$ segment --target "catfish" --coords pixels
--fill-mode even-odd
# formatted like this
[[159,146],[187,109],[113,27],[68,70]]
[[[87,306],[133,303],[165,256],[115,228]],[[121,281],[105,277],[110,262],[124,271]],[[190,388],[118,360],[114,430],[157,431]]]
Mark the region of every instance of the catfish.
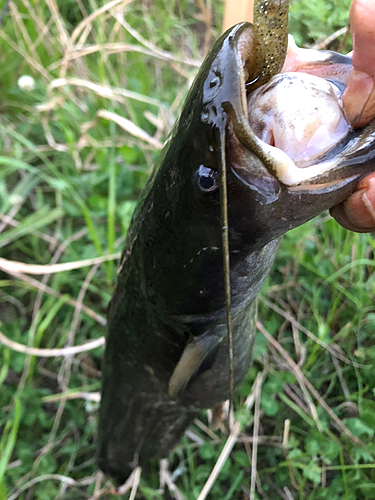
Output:
[[[256,298],[271,268],[282,235],[342,201],[352,193],[361,177],[375,169],[375,122],[360,130],[352,130],[350,126],[322,151],[315,151],[311,158],[305,155],[302,167],[271,141],[263,141],[252,118],[262,106],[258,101],[253,102],[250,96],[282,71],[287,50],[288,0],[255,1],[255,24],[240,23],[221,36],[205,59],[189,92],[179,118],[138,201],[128,232],[118,271],[117,283],[110,306],[104,365],[98,437],[99,441],[98,462],[101,469],[121,484],[134,468],[168,456],[195,417],[204,409],[217,407],[229,398],[231,382],[235,389],[244,380],[251,364],[256,322]],[[223,228],[222,205],[227,201],[227,230],[232,336],[233,370],[231,381],[227,328],[227,304],[223,258]],[[350,58],[329,52],[319,57],[318,65],[328,79],[333,79],[329,67],[350,69]]]

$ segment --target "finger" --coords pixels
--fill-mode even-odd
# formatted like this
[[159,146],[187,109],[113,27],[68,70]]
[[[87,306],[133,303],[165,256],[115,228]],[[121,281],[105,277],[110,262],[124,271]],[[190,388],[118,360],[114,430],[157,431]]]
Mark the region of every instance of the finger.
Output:
[[375,2],[372,0],[354,0],[350,12],[350,24],[353,35],[353,65],[356,70],[364,72],[373,77],[375,76],[375,32],[374,28],[375,20]]
[[357,187],[356,192],[351,195],[348,199],[331,209],[331,214],[336,220],[340,224],[347,229],[353,231],[362,233],[375,231],[375,173],[372,173],[361,180]]
[[235,24],[246,21],[251,22],[253,21],[253,10],[254,0],[226,0],[225,5],[223,24],[222,30],[224,32],[229,28]]
[[354,0],[350,12],[350,23],[353,36],[353,53],[352,60],[354,69],[351,73],[342,99],[344,108],[347,114],[349,120],[356,129],[369,123],[375,116],[375,32],[374,28],[375,20],[375,2],[372,0]]
[[353,69],[349,76],[345,91],[342,97],[343,106],[345,110],[348,119],[354,128],[359,128],[369,123],[375,117],[375,92],[374,79],[369,75],[361,71]]

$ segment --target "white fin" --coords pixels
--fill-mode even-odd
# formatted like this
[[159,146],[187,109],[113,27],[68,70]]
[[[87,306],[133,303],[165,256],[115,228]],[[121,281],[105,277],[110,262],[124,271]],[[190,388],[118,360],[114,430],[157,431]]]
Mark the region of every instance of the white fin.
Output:
[[173,372],[169,382],[169,394],[172,399],[176,399],[179,394],[187,385],[192,376],[196,373],[204,360],[208,354],[217,343],[217,341],[213,341],[209,338],[201,338],[198,340],[193,340],[188,342]]

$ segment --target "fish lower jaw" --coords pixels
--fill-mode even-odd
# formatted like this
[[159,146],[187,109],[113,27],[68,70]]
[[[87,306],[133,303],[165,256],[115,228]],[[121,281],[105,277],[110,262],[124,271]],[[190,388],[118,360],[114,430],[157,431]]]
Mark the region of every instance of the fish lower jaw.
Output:
[[270,157],[270,162],[273,175],[283,184],[290,187],[304,184],[308,184],[314,179],[327,173],[337,165],[337,161],[333,160],[329,162],[322,163],[303,168],[299,167],[288,155],[278,148],[270,146],[265,143],[264,147],[267,151]]

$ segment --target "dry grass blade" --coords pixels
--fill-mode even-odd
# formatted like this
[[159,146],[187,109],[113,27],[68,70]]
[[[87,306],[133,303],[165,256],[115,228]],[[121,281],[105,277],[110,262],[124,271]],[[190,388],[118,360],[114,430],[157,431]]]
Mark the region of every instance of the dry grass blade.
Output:
[[205,432],[208,437],[213,440],[217,440],[219,439],[217,435],[213,432],[213,430],[202,422],[198,418],[194,420],[195,425],[200,428],[203,432]]
[[9,496],[7,500],[15,500],[26,490],[30,488],[34,485],[40,482],[50,480],[60,481],[61,482],[71,486],[75,485],[78,482],[69,477],[58,474],[46,474],[37,477],[31,480],[26,483],[13,494]]
[[295,479],[293,469],[289,461],[288,452],[288,445],[289,435],[290,425],[290,421],[291,420],[287,419],[284,422],[284,427],[282,444],[283,452],[285,459],[287,462],[289,473],[291,483],[296,490],[298,491],[298,485]]
[[113,488],[109,488],[99,489],[100,481],[101,483],[103,476],[100,472],[96,480],[98,488],[96,488],[94,494],[88,500],[97,500],[103,496],[111,495],[116,496],[122,496],[126,494],[131,489],[129,500],[134,499],[138,488],[139,483],[142,470],[142,467],[136,467],[132,472],[124,484],[117,489]]
[[[141,467],[137,467],[133,472],[132,477],[133,477],[131,493],[130,492],[129,500],[134,500],[136,495],[139,483],[142,470],[142,468]],[[124,494],[124,487],[120,487],[118,490],[119,495],[120,494]]]
[[47,3],[53,19],[57,27],[59,35],[59,42],[63,48],[67,47],[69,38],[68,33],[64,26],[62,21],[62,17],[59,11],[58,4],[57,6],[56,0],[46,0],[46,4]]
[[[62,298],[63,294],[60,293],[48,286],[22,273],[18,273],[13,271],[8,270],[8,274],[9,274],[25,282],[35,288],[41,291],[57,298]],[[94,319],[103,326],[106,326],[107,322],[105,317],[97,313],[88,307],[83,304],[82,309],[86,314]],[[74,307],[77,307],[77,301],[74,299],[68,299],[66,303]]]
[[[120,43],[106,43],[101,45],[97,44],[76,45],[74,46],[70,55],[70,61],[98,52],[107,55],[128,52],[137,52],[157,59],[164,60],[166,59],[165,55],[156,53],[152,50],[143,47],[139,45]],[[61,66],[64,60],[60,60],[55,62],[48,67],[51,72]],[[197,67],[194,64],[193,67]]]
[[201,10],[202,14],[203,21],[205,25],[204,51],[204,54],[206,54],[209,48],[211,38],[212,10],[211,0],[207,0],[207,5],[204,4],[203,0],[197,0],[197,2]]
[[25,61],[29,64],[29,66],[33,68],[39,73],[47,80],[50,80],[50,75],[41,64],[37,61],[30,57],[28,53],[18,45],[12,41],[10,37],[3,31],[5,30],[0,30],[0,36],[11,46],[13,50],[20,54]]
[[[305,381],[303,377],[301,377],[300,372],[295,372],[295,375],[298,382],[301,393],[301,400],[297,395],[293,393],[292,388],[287,386],[285,388],[285,392],[289,394],[291,397],[300,407],[304,411],[308,414],[310,413],[319,431],[323,433],[323,428],[319,418],[317,410],[315,405],[305,385]],[[286,361],[286,369],[291,369],[294,373],[294,369]],[[300,362],[296,365],[300,368]],[[271,345],[271,350],[274,349]],[[281,365],[285,364],[281,362]],[[302,396],[304,397],[304,403]],[[305,402],[307,406],[305,408]]]
[[332,355],[332,360],[336,370],[343,392],[347,401],[350,402],[350,391],[348,387],[344,377],[342,371],[339,361],[333,356]]
[[[72,347],[77,330],[81,320],[81,314],[83,301],[89,285],[99,266],[97,265],[92,267],[82,283],[77,299],[72,321],[68,337],[68,347]],[[66,399],[64,396],[59,402],[53,425],[47,443],[42,449],[34,463],[34,470],[36,470],[43,459],[56,445],[55,439],[65,409]],[[60,368],[58,377],[59,385],[65,393],[68,391],[68,387],[71,375],[71,370],[73,361],[71,356],[64,358]],[[20,388],[26,381],[29,373],[30,357],[26,358],[24,370],[19,385]]]
[[176,62],[182,64],[186,64],[195,67],[200,67],[202,61],[193,60],[189,58],[181,58],[174,56],[170,53],[166,51],[162,50],[158,48],[154,45],[146,40],[135,30],[125,21],[123,14],[118,12],[118,13],[114,15],[115,19],[139,42],[144,46],[150,50],[155,57],[158,57],[167,61],[171,61]]
[[[237,441],[239,435],[241,431],[241,427],[239,422],[235,422],[231,430],[230,434],[222,451],[210,475],[197,499],[198,500],[205,500],[218,476],[223,466]],[[250,410],[254,404],[256,397],[256,395],[262,385],[266,372],[264,371],[259,373],[254,383],[250,394],[245,401],[245,406],[247,410]]]
[[6,228],[10,222],[14,220],[13,218],[16,216],[20,209],[23,205],[25,201],[24,199],[20,199],[19,201],[12,206],[7,215],[0,214],[0,220],[1,218],[0,227],[0,233],[2,233]]
[[79,261],[56,264],[44,265],[36,265],[13,261],[2,258],[0,258],[0,269],[5,272],[10,273],[21,273],[35,275],[40,275],[51,274],[83,268],[89,266],[96,265],[101,263],[115,260],[121,257],[120,253],[104,256]]
[[323,408],[330,416],[337,425],[346,435],[352,442],[358,445],[364,446],[363,442],[358,438],[351,433],[351,432],[324,401],[316,389],[312,385],[304,375],[298,366],[289,355],[283,348],[269,333],[261,323],[257,320],[257,327],[265,337],[277,350],[284,358],[290,366],[297,377],[302,379],[305,385],[312,394]]
[[60,357],[69,356],[80,353],[89,351],[97,348],[105,344],[105,340],[104,336],[97,339],[78,346],[74,346],[63,348],[49,349],[29,347],[14,341],[13,341],[7,337],[0,331],[0,342],[9,348],[15,351],[26,354],[39,357]]
[[138,138],[154,147],[154,148],[159,150],[163,148],[163,144],[159,141],[151,136],[146,132],[131,121],[115,113],[105,110],[100,110],[97,112],[97,116],[114,122],[130,134]]
[[53,24],[53,20],[50,15],[46,20],[40,15],[40,11],[37,4],[33,1],[33,6],[29,0],[22,0],[23,5],[27,10],[29,16],[33,23],[38,34],[32,43],[32,46],[30,47],[30,51],[35,50],[42,44],[46,44],[46,39],[48,39],[48,43],[56,49],[59,50],[59,41],[57,36],[49,36],[51,28]]
[[331,35],[320,42],[314,45],[313,49],[319,50],[326,49],[331,43],[342,35],[343,35],[349,32],[349,28],[350,27],[346,26],[342,28],[341,28]]
[[260,296],[259,299],[263,304],[270,308],[283,317],[307,336],[311,339],[329,352],[333,356],[339,359],[349,365],[359,368],[362,368],[366,365],[363,365],[353,362],[338,352],[335,348],[340,349],[335,343],[335,347],[330,346],[321,340],[306,328],[299,322],[288,312],[283,310],[264,297]]
[[54,394],[50,396],[46,396],[43,398],[43,402],[47,403],[60,401],[61,399],[70,400],[79,399],[83,399],[87,401],[91,401],[95,403],[99,403],[101,398],[100,392],[91,392],[93,393],[82,391],[72,392],[58,394]]
[[257,475],[257,463],[258,441],[259,432],[260,414],[260,403],[261,389],[262,387],[260,383],[256,388],[255,399],[254,415],[253,436],[253,442],[251,460],[251,473],[250,496],[250,500],[255,500],[255,491]]
[[36,61],[41,67],[42,64],[37,52],[33,46],[31,39],[23,22],[22,17],[16,6],[14,2],[10,2],[9,7],[15,26],[17,26],[21,33],[24,40],[24,46],[29,50],[34,61]]
[[[0,221],[2,221],[2,223],[0,227],[1,231],[8,226],[16,227],[19,226],[20,222],[13,219],[10,215],[10,214],[7,215],[0,213]],[[38,231],[35,231],[35,235],[47,242],[51,245],[53,246],[57,244],[58,240],[54,237],[49,235],[49,234]]]
[[[116,88],[91,82],[91,81],[78,78],[58,78],[51,82],[47,89],[47,95],[54,104],[55,99],[52,93],[53,89],[59,88],[68,85],[76,87],[85,88],[94,92],[99,96],[116,101],[123,102],[123,98],[128,98],[156,106],[160,108],[161,104],[157,99],[151,98],[126,89]],[[47,111],[51,109],[51,101],[37,106],[38,111]]]
[[55,140],[52,133],[49,120],[46,113],[44,116],[41,116],[41,123],[43,127],[46,139],[47,142],[50,147],[57,151],[68,153],[69,153],[69,148],[67,145],[58,143]]
[[88,28],[97,17],[106,12],[110,9],[115,7],[119,8],[124,7],[133,0],[114,0],[99,8],[83,20],[74,30],[69,40],[68,47],[65,53],[61,68],[60,75],[61,77],[65,77],[70,60],[70,57],[74,43],[81,34],[83,32]]
[[168,469],[168,460],[163,458],[160,462],[160,490],[164,490],[166,484],[170,492],[175,500],[184,500],[184,496],[182,495],[180,491],[175,484]]

